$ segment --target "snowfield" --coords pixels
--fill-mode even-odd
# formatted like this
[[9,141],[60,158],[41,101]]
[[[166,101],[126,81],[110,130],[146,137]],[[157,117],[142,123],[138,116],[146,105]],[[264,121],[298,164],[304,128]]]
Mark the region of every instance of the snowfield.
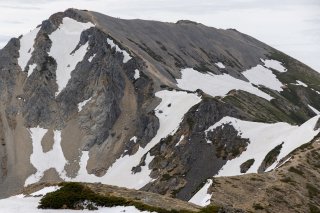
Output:
[[88,46],[88,42],[75,50],[80,40],[81,33],[85,30],[95,26],[91,23],[85,23],[79,22],[67,17],[65,17],[57,30],[53,32],[49,35],[50,40],[52,41],[52,45],[49,54],[51,56],[56,60],[57,64],[56,76],[58,87],[58,92],[55,94],[57,95],[65,88],[68,82],[71,77],[71,73],[75,68],[78,63],[82,61],[87,51]]
[[[242,90],[258,96],[269,101],[274,98],[253,85],[264,86],[277,91],[282,91],[283,84],[278,80],[276,76],[269,68],[277,70],[280,72],[286,72],[286,69],[282,66],[280,62],[273,60],[260,60],[267,66],[258,65],[241,73],[249,80],[249,82],[238,79],[231,76],[227,74],[217,75],[210,73],[201,73],[191,68],[182,69],[181,72],[182,76],[181,79],[177,79],[177,86],[182,89],[193,91],[200,89],[206,93],[214,97],[217,96],[226,96],[229,91],[234,90]],[[220,62],[214,64],[220,68],[225,68],[225,66]]]
[[244,81],[233,77],[227,74],[216,75],[209,73],[204,74],[197,71],[191,68],[186,68],[181,71],[182,75],[181,79],[177,79],[177,86],[182,89],[186,90],[195,91],[198,89],[200,89],[204,92],[214,97],[217,96],[226,96],[228,92],[235,89],[238,90],[242,90],[258,96],[270,101],[273,97],[255,87],[249,82]]
[[141,211],[132,206],[125,207],[121,206],[113,207],[99,207],[99,209],[95,211],[85,210],[70,210],[62,209],[64,210],[44,209],[38,209],[37,207],[42,197],[41,195],[45,195],[47,193],[55,191],[59,188],[57,187],[48,187],[34,193],[29,197],[24,197],[24,195],[19,195],[11,197],[4,199],[0,199],[1,212],[6,213],[75,213],[79,212],[84,213],[121,213],[125,212],[132,213],[147,213],[147,211]]
[[33,30],[20,38],[20,45],[19,54],[18,63],[21,68],[22,71],[24,71],[29,60],[30,60],[32,53],[34,49],[33,44],[34,46],[34,41],[40,29],[40,27]]
[[282,64],[281,62],[274,60],[265,60],[262,59],[260,60],[264,63],[265,67],[270,68],[276,70],[280,72],[286,72],[287,70]]
[[253,84],[258,85],[262,85],[274,90],[279,91],[279,92],[283,90],[282,88],[283,84],[277,79],[276,75],[273,74],[272,71],[260,65],[256,65],[258,66],[252,68],[252,69],[242,72],[243,75]]
[[44,136],[48,130],[42,128],[36,127],[38,128],[31,128],[30,131],[31,138],[32,140],[33,152],[30,157],[30,161],[32,165],[36,168],[37,172],[28,177],[25,182],[25,186],[34,183],[38,182],[43,176],[45,171],[51,168],[55,168],[58,173],[62,174],[64,170],[64,166],[65,166],[67,162],[63,153],[61,146],[61,131],[54,131],[54,141],[53,148],[44,154],[41,142]]
[[275,168],[281,159],[288,155],[291,152],[298,147],[312,140],[320,131],[320,130],[314,130],[315,125],[320,117],[319,115],[310,119],[300,126],[293,126],[287,123],[282,122],[270,124],[271,123],[264,123],[245,121],[230,117],[225,117],[215,124],[206,130],[206,132],[211,131],[220,126],[227,124],[232,125],[238,132],[241,138],[248,138],[250,142],[247,147],[247,149],[236,158],[228,161],[219,172],[218,176],[232,176],[241,175],[240,170],[240,165],[250,159],[255,159],[254,163],[246,173],[256,173],[259,167],[267,154],[278,145],[283,143],[282,148],[276,162],[268,168],[269,171]]

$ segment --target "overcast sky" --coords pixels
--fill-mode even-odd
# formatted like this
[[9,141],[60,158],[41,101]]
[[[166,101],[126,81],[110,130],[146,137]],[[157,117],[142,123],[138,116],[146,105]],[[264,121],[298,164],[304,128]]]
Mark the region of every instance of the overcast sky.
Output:
[[99,0],[0,0],[0,49],[12,37],[16,37],[29,31],[34,28],[53,13],[64,10],[70,7],[97,11],[111,16],[129,19],[135,18],[156,20],[174,22],[181,19],[187,19],[196,21],[211,26],[218,28],[235,28],[240,31],[250,35],[300,60],[320,72],[320,0],[211,0]]

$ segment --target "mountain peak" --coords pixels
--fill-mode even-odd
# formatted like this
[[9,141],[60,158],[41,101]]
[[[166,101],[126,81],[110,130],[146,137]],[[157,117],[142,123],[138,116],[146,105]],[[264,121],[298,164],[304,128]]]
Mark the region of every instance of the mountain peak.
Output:
[[69,9],[64,12],[56,13],[31,32],[16,39],[12,39],[7,46],[0,51],[0,133],[2,144],[0,151],[2,162],[0,189],[2,197],[9,196],[28,184],[49,181],[76,181],[97,182],[153,192],[186,200],[203,200],[203,196],[208,197],[212,177],[241,175],[247,173],[261,173],[277,169],[283,161],[294,149],[308,142],[320,132],[315,126],[319,123],[320,99],[320,75],[303,64],[275,49],[249,36],[234,30],[222,30],[183,20],[176,24],[141,20],[124,20],[85,10]]

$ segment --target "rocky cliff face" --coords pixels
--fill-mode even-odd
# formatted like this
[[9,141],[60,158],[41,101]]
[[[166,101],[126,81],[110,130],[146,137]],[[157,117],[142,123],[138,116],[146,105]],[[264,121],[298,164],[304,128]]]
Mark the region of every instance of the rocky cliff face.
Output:
[[0,198],[16,192],[25,185],[47,181],[75,181],[98,182],[159,193],[202,204],[202,194],[206,181],[214,176],[232,176],[247,173],[259,173],[275,169],[290,152],[301,145],[310,141],[320,131],[317,127],[320,107],[320,74],[294,59],[251,37],[234,30],[220,30],[189,21],[180,21],[174,24],[139,20],[121,20],[93,12],[70,9],[64,12],[55,14],[28,34],[10,41],[0,52],[0,131],[1,143]]

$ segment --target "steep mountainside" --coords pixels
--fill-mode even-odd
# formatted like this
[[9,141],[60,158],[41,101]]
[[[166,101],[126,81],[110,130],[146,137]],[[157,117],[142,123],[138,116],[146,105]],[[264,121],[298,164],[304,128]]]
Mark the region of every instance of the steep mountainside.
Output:
[[234,176],[247,173],[261,173],[276,169],[291,151],[313,139],[319,133],[320,95],[320,74],[294,59],[251,37],[232,29],[222,30],[189,21],[180,21],[176,23],[164,23],[153,21],[117,19],[93,12],[71,9],[53,15],[31,32],[19,38],[13,38],[0,52],[0,135],[1,139],[0,156],[1,163],[0,176],[0,197],[6,197],[19,191],[22,187],[33,183],[49,181],[71,181],[96,182],[153,192],[194,202],[198,204],[207,204],[201,197],[211,185],[210,179],[215,176]]

